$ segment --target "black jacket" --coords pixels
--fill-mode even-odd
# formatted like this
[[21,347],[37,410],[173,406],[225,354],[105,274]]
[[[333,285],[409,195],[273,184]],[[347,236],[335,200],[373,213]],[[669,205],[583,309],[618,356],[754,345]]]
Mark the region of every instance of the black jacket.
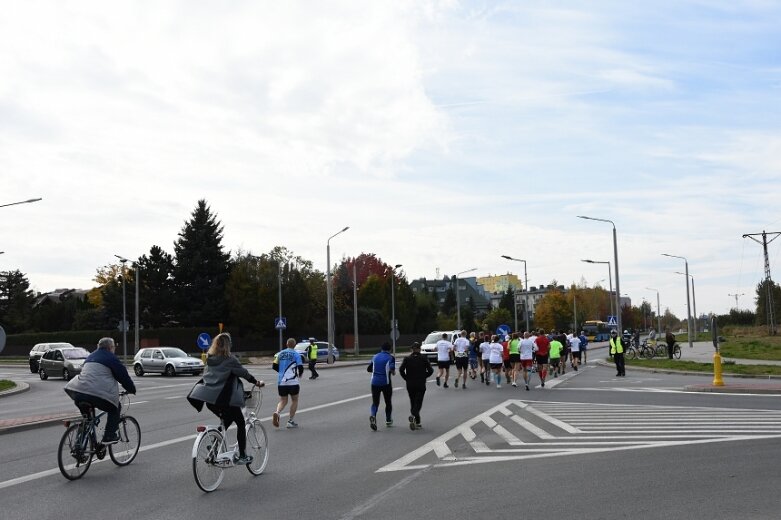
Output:
[[425,387],[426,381],[434,372],[427,358],[419,353],[413,353],[404,358],[400,367],[399,372],[401,376],[406,382],[407,387]]

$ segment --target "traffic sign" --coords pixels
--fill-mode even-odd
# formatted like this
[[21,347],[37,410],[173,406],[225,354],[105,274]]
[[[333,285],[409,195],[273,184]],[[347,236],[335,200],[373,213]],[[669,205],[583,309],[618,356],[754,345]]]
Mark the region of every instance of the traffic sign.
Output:
[[277,317],[275,320],[275,328],[279,330],[285,330],[286,328],[286,318],[284,317]]
[[197,346],[202,350],[207,351],[210,346],[211,342],[211,338],[209,334],[204,332],[200,334],[197,338]]
[[504,339],[504,336],[510,335],[512,330],[511,330],[510,326],[509,326],[505,324],[502,324],[498,326],[495,333],[501,337],[500,339]]
[[616,316],[608,316],[607,326],[617,326],[617,323]]
[[400,333],[398,329],[394,329],[396,330],[392,330],[390,336],[392,340],[398,340],[400,336]]

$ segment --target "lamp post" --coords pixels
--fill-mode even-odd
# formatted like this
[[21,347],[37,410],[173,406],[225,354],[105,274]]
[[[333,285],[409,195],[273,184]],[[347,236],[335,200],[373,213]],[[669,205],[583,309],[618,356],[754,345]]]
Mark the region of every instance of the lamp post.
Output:
[[357,270],[356,266],[357,262],[355,259],[353,262],[353,284],[354,318],[354,354],[357,355],[359,354],[359,337],[358,328],[357,285]]
[[391,270],[391,294],[392,314],[391,327],[392,349],[394,357],[396,353],[396,344],[398,332],[398,328],[395,316],[395,270],[403,266],[400,264],[396,264]]
[[654,288],[646,287],[647,290],[651,290],[656,292],[657,298],[657,327],[658,327],[657,331],[660,335],[661,333],[661,324],[660,305],[659,290]]
[[617,236],[616,227],[613,221],[606,219],[595,218],[581,215],[577,217],[583,219],[610,223],[613,227],[614,264],[615,270],[615,282],[616,280],[615,289],[615,308],[617,320],[618,330],[623,331],[620,301],[620,283],[618,258],[617,247]]
[[17,205],[37,202],[42,200],[42,198],[33,198],[35,199],[30,199],[23,201],[16,202],[0,205],[0,208]]
[[[501,255],[502,258],[513,261],[522,262],[524,265],[524,295],[525,317],[526,331],[530,331],[529,320],[528,290],[527,266],[527,262],[523,259],[519,259],[505,255]],[[515,327],[517,332],[517,311],[516,314],[516,320]]]
[[685,257],[663,253],[662,256],[674,258],[683,259],[685,263],[686,287],[687,309],[687,324],[688,344],[691,349],[693,347],[691,310],[689,293],[688,272],[688,262]]
[[457,310],[457,328],[460,332],[461,330],[460,302],[459,276],[466,273],[476,271],[478,268],[473,268],[457,273],[455,282],[456,288]]
[[135,302],[134,347],[134,354],[138,352],[139,348],[140,328],[139,295],[140,273],[140,268],[137,262],[134,262],[135,294]]
[[[612,295],[612,278],[611,265],[609,261],[596,261],[588,259],[583,259],[582,262],[594,264],[607,264],[609,273],[609,278],[608,278],[610,290],[610,295],[609,300],[610,304],[611,314],[615,316],[616,314],[614,310]],[[623,330],[620,326],[620,319],[619,322],[619,329]]]
[[330,265],[330,240],[349,229],[349,226],[345,226],[342,230],[330,236],[327,241],[327,325],[328,329],[327,333],[329,346],[328,347],[328,362],[333,363],[331,347],[334,342],[334,333],[333,300],[332,302],[333,295]]
[[[278,315],[281,319],[283,311],[282,310],[282,263],[280,259],[278,262]],[[279,351],[283,351],[283,329],[279,327],[278,332]]]
[[[696,297],[694,279],[693,275],[689,274],[687,275],[691,280],[692,303],[693,309],[693,329],[695,338],[698,332],[697,322],[696,301]],[[676,271],[676,274],[682,275],[686,275],[685,273]],[[688,278],[687,281],[688,284]]]
[[123,335],[123,362],[127,364],[127,332],[126,309],[126,289],[125,284],[127,259],[121,256],[115,254],[114,256],[122,263],[122,306],[123,310],[121,328]]

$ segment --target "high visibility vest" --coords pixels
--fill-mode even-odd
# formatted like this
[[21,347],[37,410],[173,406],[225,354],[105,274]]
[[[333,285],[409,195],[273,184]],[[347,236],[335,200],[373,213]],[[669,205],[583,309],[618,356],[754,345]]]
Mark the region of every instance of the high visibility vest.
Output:
[[317,359],[317,353],[318,349],[316,344],[310,344],[308,349],[309,353],[308,358],[309,356],[309,360],[314,361],[318,360]]
[[611,337],[609,341],[610,347],[610,354],[612,355],[618,353],[624,353],[624,348],[620,337],[616,337],[616,341]]

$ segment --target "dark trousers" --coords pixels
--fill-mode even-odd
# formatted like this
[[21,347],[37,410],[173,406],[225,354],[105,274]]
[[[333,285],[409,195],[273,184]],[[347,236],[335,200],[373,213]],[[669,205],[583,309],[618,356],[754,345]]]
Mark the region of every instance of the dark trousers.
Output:
[[220,418],[221,418],[225,425],[226,431],[229,426],[235,422],[237,426],[237,438],[240,456],[245,456],[246,440],[246,424],[240,407],[223,407],[206,403],[207,408]]
[[420,412],[425,394],[426,390],[426,386],[419,387],[415,386],[415,387],[408,386],[407,389],[410,401],[410,413],[414,418],[416,424],[420,424],[421,420],[420,416]]
[[668,357],[669,359],[673,359],[674,357],[674,343],[667,343],[668,351]]
[[614,353],[613,356],[617,371],[617,375],[621,376],[625,375],[624,353]]
[[106,412],[107,418],[104,436],[108,434],[113,436],[118,429],[120,417],[120,409],[112,403],[103,399],[92,395],[76,392],[71,395],[75,403],[84,402],[91,404],[98,409]]
[[385,385],[379,386],[375,385],[371,385],[372,400],[371,413],[372,416],[376,416],[380,402],[380,395],[384,397],[386,420],[389,421],[392,419],[392,385]]
[[317,361],[315,360],[310,360],[308,363],[308,370],[309,368],[311,374],[311,378],[315,378],[319,377],[319,375],[315,367]]

